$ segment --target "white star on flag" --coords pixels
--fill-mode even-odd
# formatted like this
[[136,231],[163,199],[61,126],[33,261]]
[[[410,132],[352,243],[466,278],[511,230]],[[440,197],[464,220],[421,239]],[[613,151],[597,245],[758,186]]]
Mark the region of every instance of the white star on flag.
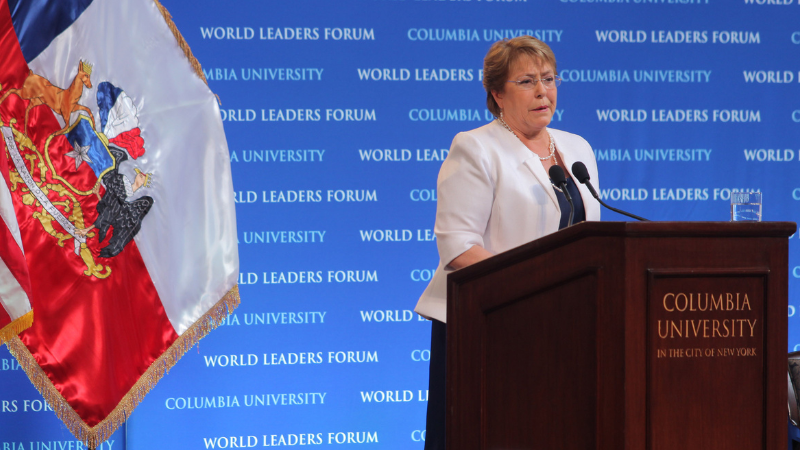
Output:
[[76,140],[73,143],[74,150],[66,153],[66,155],[75,159],[75,163],[76,171],[79,167],[82,161],[86,161],[88,164],[93,162],[88,155],[88,151],[91,146],[80,146]]

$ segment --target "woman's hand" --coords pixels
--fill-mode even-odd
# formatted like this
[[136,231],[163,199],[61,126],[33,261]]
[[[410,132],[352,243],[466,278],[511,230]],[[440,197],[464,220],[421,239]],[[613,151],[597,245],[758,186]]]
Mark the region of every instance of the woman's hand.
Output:
[[479,245],[473,245],[470,249],[453,259],[447,266],[455,270],[463,268],[493,256],[494,255]]

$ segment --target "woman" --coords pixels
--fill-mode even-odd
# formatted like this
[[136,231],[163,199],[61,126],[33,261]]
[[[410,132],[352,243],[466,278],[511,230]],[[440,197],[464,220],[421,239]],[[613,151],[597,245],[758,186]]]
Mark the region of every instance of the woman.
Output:
[[584,139],[576,135],[548,128],[556,108],[558,79],[555,56],[548,45],[528,35],[494,43],[484,59],[484,86],[487,93],[487,106],[497,119],[482,127],[458,134],[454,139],[448,156],[442,165],[438,179],[438,198],[435,230],[440,258],[439,266],[414,310],[433,321],[431,351],[426,450],[444,449],[445,413],[444,394],[446,318],[446,273],[471,265],[496,254],[516,247],[563,228],[568,222],[569,207],[564,195],[550,183],[548,171],[555,163],[563,168],[568,178],[568,189],[575,205],[575,222],[600,219],[599,204],[592,200],[587,188],[574,182],[568,170],[575,161],[583,161],[597,187],[597,167],[592,149]]

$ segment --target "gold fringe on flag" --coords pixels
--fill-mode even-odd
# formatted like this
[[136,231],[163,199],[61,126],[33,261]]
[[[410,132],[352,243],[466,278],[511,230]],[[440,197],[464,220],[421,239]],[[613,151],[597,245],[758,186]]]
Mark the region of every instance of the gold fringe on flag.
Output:
[[189,61],[196,74],[208,85],[207,79],[205,77],[200,63],[194,56],[188,44],[173,21],[171,15],[165,7],[161,4],[159,0],[153,0],[164,18],[169,28],[172,32],[179,46],[183,51],[186,57]]
[[32,310],[22,316],[12,321],[7,325],[0,329],[0,345],[17,336],[19,333],[32,326],[33,320],[33,312]]
[[54,411],[57,416],[77,439],[81,441],[90,449],[94,449],[109,438],[126,420],[147,394],[158,382],[180,359],[192,347],[211,331],[223,323],[225,318],[241,303],[237,284],[231,290],[177,339],[159,358],[155,360],[106,418],[93,427],[89,427],[79,416],[58,391],[21,340],[15,336],[6,343],[10,352],[18,361],[34,385]]
[[[201,64],[194,56],[188,44],[173,21],[171,15],[165,7],[161,4],[159,0],[153,0],[160,11],[166,22],[168,27],[172,32],[179,46],[183,51],[190,64],[200,79],[208,86],[207,80],[202,70]],[[221,104],[221,100],[218,94],[214,94],[219,104]]]

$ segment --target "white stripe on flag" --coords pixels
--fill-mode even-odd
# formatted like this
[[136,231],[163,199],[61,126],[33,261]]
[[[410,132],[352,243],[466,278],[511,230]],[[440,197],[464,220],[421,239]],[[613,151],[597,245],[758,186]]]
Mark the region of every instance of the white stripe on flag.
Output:
[[8,313],[12,321],[17,319],[31,310],[27,295],[17,280],[11,272],[4,261],[0,257],[0,303]]
[[20,232],[15,213],[12,198],[5,179],[0,174],[0,218],[4,222],[20,249],[24,252],[21,242]]

